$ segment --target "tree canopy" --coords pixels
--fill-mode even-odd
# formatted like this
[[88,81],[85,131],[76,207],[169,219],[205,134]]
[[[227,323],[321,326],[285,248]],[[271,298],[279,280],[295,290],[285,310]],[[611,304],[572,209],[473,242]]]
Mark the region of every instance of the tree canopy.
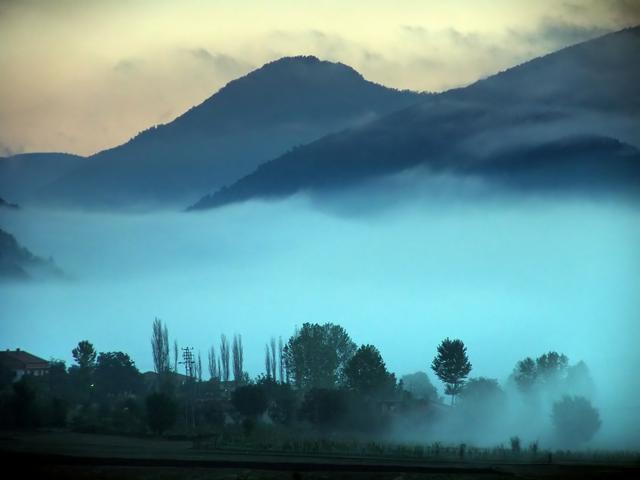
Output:
[[395,386],[395,376],[388,371],[380,353],[376,347],[372,345],[362,345],[356,352],[352,358],[348,361],[344,371],[347,385],[350,388],[366,395],[379,394],[392,391]]
[[445,385],[445,393],[451,396],[451,402],[454,403],[455,397],[460,391],[464,384],[464,381],[472,369],[472,365],[469,360],[466,351],[466,347],[462,341],[458,339],[452,340],[446,337],[437,348],[437,354],[432,363],[431,367],[436,374]]
[[405,375],[401,378],[402,388],[406,391],[411,393],[414,398],[428,400],[437,400],[438,395],[435,387],[431,382],[426,372],[419,371],[414,373]]
[[84,340],[79,342],[77,346],[72,351],[72,355],[77,364],[79,368],[84,369],[91,368],[95,366],[96,356],[96,352],[92,344],[88,340]]
[[329,323],[322,325],[309,323],[305,323],[289,340],[283,350],[283,358],[289,375],[295,386],[301,389],[320,388],[331,388],[344,383],[344,369],[356,350],[356,346],[342,326]]
[[554,403],[552,410],[552,421],[558,438],[565,447],[574,447],[591,440],[601,426],[601,422],[599,413],[597,409],[593,407],[590,401],[584,397],[578,396],[564,396],[561,400]]
[[94,381],[96,389],[101,395],[110,394],[136,393],[141,387],[141,375],[128,354],[121,352],[102,352],[98,355],[96,366],[94,373]]

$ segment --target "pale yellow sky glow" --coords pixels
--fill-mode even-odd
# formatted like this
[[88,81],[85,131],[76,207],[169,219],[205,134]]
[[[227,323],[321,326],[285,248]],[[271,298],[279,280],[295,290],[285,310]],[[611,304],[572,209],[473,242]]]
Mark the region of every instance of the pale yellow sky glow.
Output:
[[368,79],[391,87],[436,91],[465,84],[528,59],[592,37],[638,23],[639,2],[634,0],[514,1],[499,0],[437,1],[398,0],[390,1],[174,1],[0,0],[0,155],[36,151],[63,151],[87,155],[120,143],[153,124],[168,122],[190,107],[204,100],[229,81],[271,60],[287,55],[310,54],[327,60],[344,62],[358,70]]

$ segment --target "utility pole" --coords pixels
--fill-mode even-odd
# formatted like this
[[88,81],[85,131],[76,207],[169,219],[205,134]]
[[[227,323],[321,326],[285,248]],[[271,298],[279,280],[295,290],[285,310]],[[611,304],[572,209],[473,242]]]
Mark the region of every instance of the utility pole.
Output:
[[182,350],[182,356],[183,360],[179,363],[184,365],[186,378],[185,393],[186,393],[185,404],[185,422],[188,429],[195,428],[196,424],[195,419],[194,405],[195,395],[195,361],[193,355],[193,347],[184,347]]

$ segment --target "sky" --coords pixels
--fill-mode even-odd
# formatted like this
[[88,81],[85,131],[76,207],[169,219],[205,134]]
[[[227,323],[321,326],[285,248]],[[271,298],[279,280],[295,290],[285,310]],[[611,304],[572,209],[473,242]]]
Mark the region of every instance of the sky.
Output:
[[420,0],[368,1],[183,1],[63,0],[58,1],[0,0],[0,156],[33,151],[59,151],[88,155],[119,144],[152,125],[168,122],[189,108],[203,101],[231,80],[282,56],[306,54],[351,65],[368,79],[393,88],[436,91],[463,85],[537,56],[612,31],[640,23],[640,2],[632,0],[539,1],[475,0],[445,2]]

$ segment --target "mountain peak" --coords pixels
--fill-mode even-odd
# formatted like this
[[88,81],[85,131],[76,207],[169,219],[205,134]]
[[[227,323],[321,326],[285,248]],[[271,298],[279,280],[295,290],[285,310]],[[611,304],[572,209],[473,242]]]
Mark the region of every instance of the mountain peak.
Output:
[[326,69],[331,70],[335,73],[339,73],[355,75],[359,78],[363,78],[361,74],[351,67],[339,62],[333,62],[326,60],[322,60],[315,56],[311,55],[299,55],[295,56],[290,56],[282,57],[267,63],[258,69],[250,73],[249,75],[261,72],[266,72],[270,73],[281,70],[290,69],[294,74],[297,69],[308,69],[319,70]]
[[252,172],[259,165],[286,152],[295,146],[308,143],[324,136],[407,107],[419,101],[424,96],[414,92],[396,90],[368,81],[350,67],[343,64],[324,61],[312,56],[295,56],[275,60],[228,84],[199,105],[195,106],[171,122],[144,131],[125,144],[97,154],[82,168],[48,186],[40,197],[50,202],[56,198],[68,203],[82,199],[83,205],[126,205],[135,200],[183,203],[186,198],[195,197],[234,181]]
[[240,88],[254,88],[259,84],[269,87],[276,83],[286,87],[299,85],[303,85],[307,88],[320,85],[325,86],[333,84],[342,86],[346,85],[367,82],[359,72],[344,64],[321,60],[314,56],[301,56],[284,57],[267,63],[261,67],[236,80],[232,81],[219,91],[219,95],[229,90],[233,91]]
[[[212,96],[177,119],[177,122],[192,126],[208,124],[212,114],[221,111],[225,112],[221,122],[224,128],[235,125],[247,128],[256,123],[288,121],[301,115],[308,121],[321,122],[356,111],[363,115],[370,111],[391,110],[416,102],[418,94],[414,92],[398,91],[366,80],[359,72],[344,64],[321,60],[314,56],[289,56],[270,62],[244,76],[230,82]],[[307,105],[303,112],[299,112],[301,104]]]

